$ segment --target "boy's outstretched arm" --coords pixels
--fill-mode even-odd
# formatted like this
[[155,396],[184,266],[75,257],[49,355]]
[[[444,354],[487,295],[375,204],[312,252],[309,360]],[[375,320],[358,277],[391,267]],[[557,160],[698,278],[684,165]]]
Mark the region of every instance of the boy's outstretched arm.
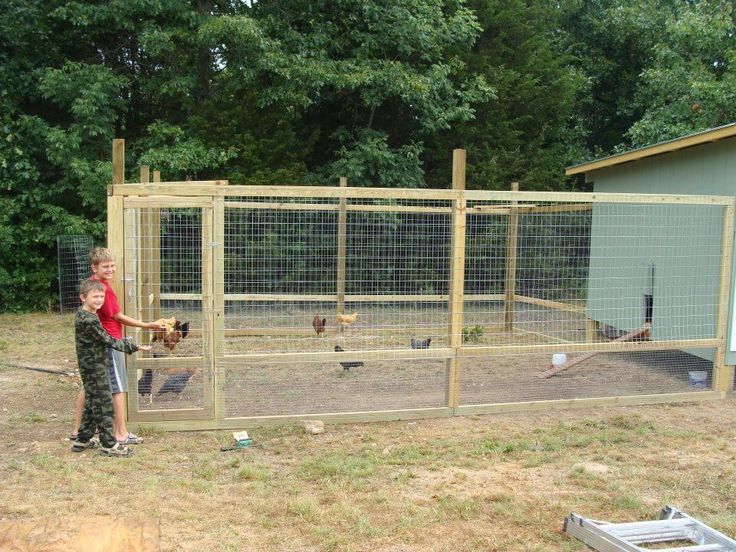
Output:
[[161,330],[165,328],[153,322],[148,323],[130,317],[125,315],[121,311],[113,315],[113,319],[122,324],[127,326],[138,327],[146,329],[155,330]]
[[103,342],[108,346],[131,355],[132,354],[141,348],[131,341],[123,339],[124,340],[117,340],[110,336],[102,326],[98,320],[88,322],[88,324],[90,333],[97,339]]

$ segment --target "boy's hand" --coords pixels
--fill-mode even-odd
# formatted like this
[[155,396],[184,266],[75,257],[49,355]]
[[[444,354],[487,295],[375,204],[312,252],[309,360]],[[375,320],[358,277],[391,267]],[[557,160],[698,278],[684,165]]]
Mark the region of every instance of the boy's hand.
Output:
[[167,328],[166,327],[155,322],[150,322],[145,324],[145,328],[156,331],[163,331]]
[[139,352],[140,351],[151,351],[153,347],[150,345],[142,345],[138,347]]

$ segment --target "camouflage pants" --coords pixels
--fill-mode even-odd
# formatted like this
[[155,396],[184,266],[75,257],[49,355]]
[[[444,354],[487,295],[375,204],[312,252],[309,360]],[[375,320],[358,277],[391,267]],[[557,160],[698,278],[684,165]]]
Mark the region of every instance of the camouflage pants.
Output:
[[108,365],[80,366],[80,372],[85,392],[84,408],[80,427],[78,431],[77,441],[87,442],[94,435],[95,431],[99,431],[100,441],[103,447],[112,447],[116,442],[113,432],[113,409],[109,378]]

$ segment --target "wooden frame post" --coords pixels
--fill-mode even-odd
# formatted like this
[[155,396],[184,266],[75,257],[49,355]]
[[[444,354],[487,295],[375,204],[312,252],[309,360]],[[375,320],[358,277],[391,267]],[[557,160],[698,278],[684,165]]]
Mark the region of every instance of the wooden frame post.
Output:
[[462,338],[464,299],[465,238],[466,232],[466,199],[462,193],[465,189],[466,169],[466,150],[456,148],[453,153],[452,185],[453,191],[460,192],[453,203],[451,236],[449,296],[448,305],[449,322],[448,329],[448,340],[452,353],[447,362],[447,406],[454,409],[459,406],[460,394],[460,370],[461,366],[460,351],[462,344]]
[[121,184],[125,182],[125,139],[114,139],[112,142],[112,185]]
[[[518,211],[517,202],[513,200],[508,217],[505,281],[504,286],[505,290],[504,311],[504,319],[505,329],[508,333],[513,331],[515,303],[516,278],[518,243],[518,220],[519,216]],[[519,182],[512,182],[511,186],[513,193],[519,190]]]
[[[161,249],[161,212],[160,208],[156,207],[150,209],[150,222],[151,250],[149,251],[150,263],[150,285],[153,296],[153,301],[149,306],[150,320],[156,320],[161,318]],[[160,183],[161,179],[161,173],[157,170],[153,170],[153,183]]]
[[[125,226],[123,204],[123,197],[113,195],[111,188],[108,193],[107,206],[107,246],[111,251],[116,259],[117,269],[113,278],[112,285],[121,300],[121,307],[125,309],[124,300],[125,288],[123,278],[125,263]],[[114,139],[112,143],[112,186],[125,183],[125,139]]]
[[203,414],[206,415],[209,407],[214,408],[214,377],[216,366],[216,360],[215,301],[215,281],[224,277],[224,273],[215,273],[215,251],[218,247],[215,241],[214,207],[210,206],[202,208],[201,223],[201,294],[203,354],[205,361],[203,367],[205,371],[203,375]]
[[213,330],[212,362],[210,364],[212,372],[212,378],[210,386],[214,395],[214,416],[216,420],[223,420],[226,416],[225,395],[221,386],[225,378],[218,378],[219,370],[223,365],[224,358],[225,324],[225,228],[225,205],[223,197],[214,197],[212,222],[213,226],[212,261],[213,277],[213,318],[212,322]]
[[[337,261],[337,276],[336,287],[337,301],[336,308],[338,314],[345,314],[345,294],[346,284],[345,280],[346,274],[346,245],[347,237],[346,233],[347,215],[347,200],[344,196],[339,199],[338,226]],[[348,184],[347,177],[340,177],[338,185],[342,188],[346,188]],[[344,333],[344,328],[341,324],[337,324],[340,333]]]
[[[140,312],[133,315],[136,318],[146,320],[155,320],[152,316],[152,306],[155,296],[152,284],[152,261],[151,256],[154,246],[152,234],[152,208],[140,208],[138,212],[138,258],[139,264],[137,272],[138,284],[140,291],[141,302],[140,303]],[[140,182],[144,184],[149,183],[150,172],[148,166],[142,165],[140,168]]]
[[716,321],[716,336],[720,344],[716,350],[713,365],[712,388],[723,398],[734,389],[734,366],[725,365],[726,350],[728,342],[727,335],[729,312],[729,300],[731,287],[734,239],[734,225],[735,207],[732,203],[724,208],[721,245],[722,249]]

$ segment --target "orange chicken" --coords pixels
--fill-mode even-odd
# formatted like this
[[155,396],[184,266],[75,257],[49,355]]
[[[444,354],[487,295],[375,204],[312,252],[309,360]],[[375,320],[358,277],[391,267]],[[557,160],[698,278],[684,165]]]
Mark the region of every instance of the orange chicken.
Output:
[[341,314],[337,314],[337,323],[344,325],[351,325],[355,323],[358,317],[358,313],[354,311],[351,315]]
[[189,321],[183,324],[173,317],[166,319],[159,319],[154,322],[166,329],[160,330],[154,332],[151,341],[161,341],[165,347],[172,351],[180,340],[186,337],[189,332]]

